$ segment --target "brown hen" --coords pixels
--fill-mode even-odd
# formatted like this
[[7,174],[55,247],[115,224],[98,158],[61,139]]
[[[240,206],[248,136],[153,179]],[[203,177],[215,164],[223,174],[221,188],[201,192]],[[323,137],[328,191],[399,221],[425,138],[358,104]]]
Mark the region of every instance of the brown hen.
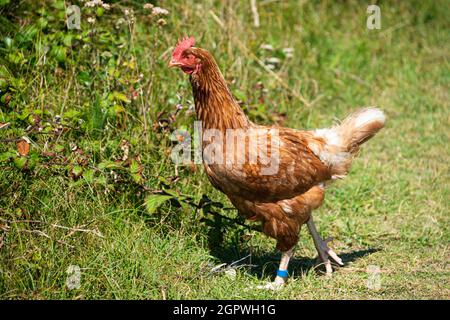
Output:
[[376,108],[365,108],[349,116],[340,124],[330,128],[311,131],[298,130],[275,126],[271,127],[261,126],[250,121],[232,95],[214,59],[206,50],[194,46],[194,38],[186,38],[178,43],[173,53],[169,67],[179,67],[190,76],[197,116],[201,123],[203,136],[202,141],[203,162],[206,173],[213,185],[227,195],[230,200],[240,213],[249,219],[261,222],[263,233],[277,240],[277,248],[282,251],[280,266],[274,283],[263,287],[268,288],[279,288],[286,280],[288,263],[298,239],[301,225],[306,223],[313,238],[320,259],[325,265],[328,274],[332,271],[330,258],[342,266],[342,261],[319,235],[312,220],[311,211],[319,207],[323,202],[326,182],[345,177],[349,170],[353,157],[357,152],[360,145],[377,133],[384,125],[385,117],[382,111]]

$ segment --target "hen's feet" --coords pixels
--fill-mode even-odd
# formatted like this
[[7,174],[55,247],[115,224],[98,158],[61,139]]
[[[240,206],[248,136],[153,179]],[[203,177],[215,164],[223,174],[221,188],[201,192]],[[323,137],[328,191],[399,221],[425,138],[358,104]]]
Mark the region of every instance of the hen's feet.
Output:
[[322,239],[316,229],[315,225],[311,216],[307,223],[308,228],[313,238],[315,246],[318,252],[318,259],[320,263],[325,265],[326,273],[329,277],[331,275],[333,270],[331,264],[331,259],[339,265],[343,266],[342,260],[333,250],[328,247],[328,243],[333,239],[331,237],[324,240]]
[[325,240],[324,240],[320,238],[318,239],[318,243],[316,244],[316,248],[318,252],[318,256],[316,261],[320,264],[324,264],[325,265],[326,273],[327,276],[331,276],[331,275],[333,271],[331,264],[331,259],[339,265],[342,266],[344,265],[341,258],[331,249],[328,246],[328,242],[332,241],[331,237]]

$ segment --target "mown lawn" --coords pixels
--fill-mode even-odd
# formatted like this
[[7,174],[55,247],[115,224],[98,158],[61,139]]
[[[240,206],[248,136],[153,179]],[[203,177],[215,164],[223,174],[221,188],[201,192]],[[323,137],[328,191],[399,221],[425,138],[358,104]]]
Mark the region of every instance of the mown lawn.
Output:
[[[72,1],[81,7],[81,30],[66,29],[65,1],[0,1],[0,297],[4,299],[206,299],[450,299],[449,240],[449,87],[450,83],[448,1],[379,1],[382,25],[380,30],[366,29],[367,4],[357,1],[258,1],[260,28],[254,27],[250,1],[215,2],[163,1],[154,4],[169,10],[169,15],[153,13],[139,1],[112,1],[110,9],[84,7],[81,1]],[[328,126],[361,106],[378,105],[388,116],[387,127],[365,146],[348,177],[329,187],[324,206],[313,214],[322,235],[335,237],[332,245],[347,264],[327,279],[314,265],[315,250],[307,230],[303,230],[290,270],[292,276],[287,286],[279,292],[255,290],[254,286],[272,279],[279,262],[274,241],[251,229],[235,223],[236,213],[223,195],[211,187],[200,165],[175,166],[169,156],[172,146],[171,131],[181,128],[193,130],[192,96],[187,78],[179,71],[166,68],[176,39],[188,34],[196,37],[198,46],[208,49],[216,58],[232,90],[253,121],[310,129]],[[74,288],[65,284],[76,272],[68,270],[70,265],[79,267],[80,283]],[[367,268],[380,268],[379,288],[367,284],[373,277]],[[228,264],[214,271],[215,265]],[[220,218],[215,212],[232,219]]]

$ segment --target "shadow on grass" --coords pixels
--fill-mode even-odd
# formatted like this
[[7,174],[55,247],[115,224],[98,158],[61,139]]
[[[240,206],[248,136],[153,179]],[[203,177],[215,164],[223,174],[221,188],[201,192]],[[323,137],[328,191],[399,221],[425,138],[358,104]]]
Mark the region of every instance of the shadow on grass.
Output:
[[[248,251],[244,253],[242,251],[239,255],[237,248],[233,246],[223,247],[211,250],[211,254],[217,258],[223,263],[227,263],[227,265],[241,266],[245,268],[249,274],[256,275],[260,280],[269,277],[274,278],[276,272],[281,258],[281,254],[272,252],[263,254],[253,253],[242,261],[238,261],[250,254]],[[324,267],[315,265],[316,258],[304,257],[290,259],[289,267],[289,273],[297,276],[313,271],[320,273],[324,273]],[[339,268],[345,268],[348,263],[355,261],[367,255],[372,254],[382,250],[379,248],[369,248],[367,249],[357,250],[345,253],[336,252],[344,262],[344,266]]]
[[[211,254],[218,259],[221,263],[225,263],[229,267],[242,267],[246,269],[248,273],[256,276],[260,279],[269,277],[273,278],[278,268],[281,256],[280,252],[252,252],[248,250],[241,251],[238,244],[242,238],[242,229],[234,229],[236,220],[218,214],[209,210],[208,213],[213,214],[214,218],[206,221],[210,228],[208,234],[208,243]],[[310,271],[315,271],[323,273],[325,269],[323,265],[319,266],[316,265],[316,256],[312,257],[303,257],[291,259],[289,265],[289,273],[296,276],[307,273]],[[345,268],[348,263],[355,261],[367,255],[380,251],[380,248],[367,248],[369,249],[356,250],[345,253],[336,252],[342,260],[345,265],[340,268]],[[235,230],[233,240],[225,245],[224,234],[227,226]],[[252,230],[261,231],[256,228],[240,223],[240,225]],[[333,266],[337,265],[332,261]]]

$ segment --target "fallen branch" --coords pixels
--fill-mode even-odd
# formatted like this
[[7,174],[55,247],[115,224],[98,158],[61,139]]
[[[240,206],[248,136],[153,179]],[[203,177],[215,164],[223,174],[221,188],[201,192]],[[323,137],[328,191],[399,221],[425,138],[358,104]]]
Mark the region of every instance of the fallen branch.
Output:
[[104,237],[98,230],[90,229],[74,228],[63,226],[55,224],[50,224],[50,226],[57,228],[59,228],[72,231],[72,235],[75,232],[82,232],[91,233],[101,238],[105,238]]
[[[37,220],[9,220],[1,218],[0,219],[0,220],[9,223],[31,223],[46,224],[54,228],[58,228],[72,231],[73,232],[80,232],[91,233],[99,237],[104,238],[104,237],[100,232],[100,231],[92,229],[85,229],[77,227],[69,227],[60,225]],[[36,231],[40,231],[38,230],[33,230]]]
[[54,240],[47,234],[40,230],[32,230],[24,229],[20,229],[17,231],[24,232],[25,232],[37,234],[44,237],[57,242],[63,245],[65,245],[73,249],[75,246],[69,244],[61,240]]

